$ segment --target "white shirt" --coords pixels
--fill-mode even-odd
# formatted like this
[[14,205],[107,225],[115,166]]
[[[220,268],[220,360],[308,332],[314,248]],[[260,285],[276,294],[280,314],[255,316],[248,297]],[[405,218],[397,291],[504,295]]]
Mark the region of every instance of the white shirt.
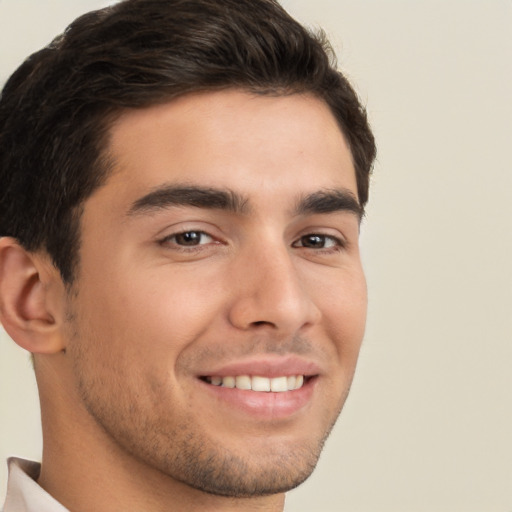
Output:
[[38,485],[36,481],[40,472],[40,464],[35,462],[15,458],[8,459],[9,473],[6,498],[3,510],[3,512],[70,512],[64,507],[48,493]]

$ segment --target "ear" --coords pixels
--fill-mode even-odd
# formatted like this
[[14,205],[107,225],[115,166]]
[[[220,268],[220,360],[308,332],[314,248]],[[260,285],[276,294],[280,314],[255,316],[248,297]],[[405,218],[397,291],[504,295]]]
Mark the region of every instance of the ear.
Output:
[[64,350],[65,346],[62,332],[65,292],[65,288],[58,272],[45,256],[25,250],[15,239],[3,236],[0,240],[0,321],[8,334],[21,347],[33,353],[51,354]]

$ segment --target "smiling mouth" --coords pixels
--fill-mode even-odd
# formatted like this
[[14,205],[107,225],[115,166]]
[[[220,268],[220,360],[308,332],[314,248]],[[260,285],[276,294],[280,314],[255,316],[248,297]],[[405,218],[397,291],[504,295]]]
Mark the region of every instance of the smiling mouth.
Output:
[[201,380],[211,385],[221,387],[244,390],[249,390],[257,392],[285,392],[298,390],[313,377],[301,375],[271,377],[240,375],[238,376],[207,376],[201,377]]

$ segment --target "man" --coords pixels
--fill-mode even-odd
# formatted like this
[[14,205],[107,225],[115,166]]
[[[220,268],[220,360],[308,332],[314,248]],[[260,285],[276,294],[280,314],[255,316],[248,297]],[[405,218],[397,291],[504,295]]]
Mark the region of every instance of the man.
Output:
[[32,355],[40,394],[43,431],[42,465],[11,459],[9,487],[4,511],[48,511],[283,510],[285,493],[309,477],[348,393],[364,331],[367,291],[358,250],[359,225],[368,196],[368,182],[376,148],[362,107],[346,79],[334,69],[327,43],[298,25],[272,0],[127,0],[109,8],[82,16],[48,47],[30,57],[6,83],[0,103],[0,315],[5,331]]

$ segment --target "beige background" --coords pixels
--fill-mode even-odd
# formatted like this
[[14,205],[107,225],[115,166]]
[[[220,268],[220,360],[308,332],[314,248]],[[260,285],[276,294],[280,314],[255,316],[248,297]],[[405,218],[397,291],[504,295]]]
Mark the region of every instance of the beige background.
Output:
[[[312,479],[288,496],[288,512],[443,512],[512,512],[512,84],[512,0],[350,0],[285,0],[290,12],[308,24],[325,26],[339,52],[341,64],[367,103],[379,145],[370,209],[361,235],[370,296],[368,329],[352,394]],[[28,357],[2,334],[0,338],[0,460],[11,454],[38,459],[41,445],[36,392]],[[4,81],[25,55],[41,46],[78,14],[108,3],[97,0],[0,0],[0,82]],[[0,467],[0,502],[5,492],[5,466]]]

